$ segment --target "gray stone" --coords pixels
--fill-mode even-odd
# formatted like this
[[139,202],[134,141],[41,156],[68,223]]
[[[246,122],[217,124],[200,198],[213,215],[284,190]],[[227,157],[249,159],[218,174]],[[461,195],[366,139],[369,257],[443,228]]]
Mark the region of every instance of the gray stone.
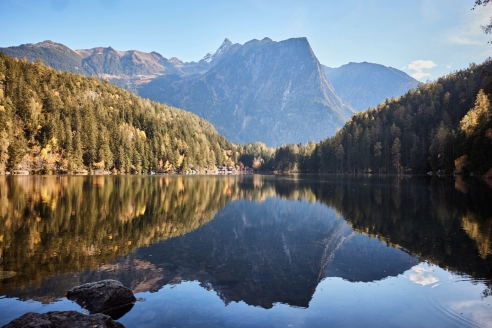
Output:
[[132,308],[136,301],[136,299],[131,290],[123,286],[119,281],[113,280],[104,280],[97,282],[84,284],[73,288],[67,292],[67,298],[75,302],[92,314],[97,313],[103,313],[109,315],[114,319],[120,318]]
[[29,312],[13,320],[1,328],[95,328],[93,327],[102,328],[124,328],[125,326],[119,322],[115,322],[110,316],[102,314],[85,315],[76,311],[52,311],[54,312],[40,313]]

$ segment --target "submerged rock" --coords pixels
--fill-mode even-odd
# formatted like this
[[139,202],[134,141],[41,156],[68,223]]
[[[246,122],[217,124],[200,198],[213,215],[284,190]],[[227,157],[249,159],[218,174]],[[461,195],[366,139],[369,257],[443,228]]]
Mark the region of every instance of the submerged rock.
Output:
[[92,314],[97,313],[103,313],[109,315],[114,319],[118,319],[131,310],[136,301],[136,299],[131,290],[123,286],[119,281],[113,280],[104,280],[97,282],[84,284],[73,288],[67,292],[67,298],[75,302]]
[[85,315],[76,311],[52,311],[54,312],[40,313],[29,312],[13,320],[1,328],[91,328],[95,327],[100,328],[126,328],[123,324],[116,322],[109,316],[101,313],[90,315]]

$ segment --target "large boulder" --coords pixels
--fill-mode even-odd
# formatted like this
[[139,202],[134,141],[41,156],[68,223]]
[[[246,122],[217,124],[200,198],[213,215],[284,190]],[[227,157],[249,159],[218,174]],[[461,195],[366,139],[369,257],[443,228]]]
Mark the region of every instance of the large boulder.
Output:
[[113,320],[110,316],[102,314],[85,315],[76,311],[52,311],[54,312],[40,313],[29,312],[13,320],[1,328],[91,328],[95,327],[100,328],[124,328],[126,327],[122,324]]
[[119,281],[113,280],[104,280],[97,282],[84,284],[73,288],[67,292],[67,298],[75,302],[92,314],[97,313],[103,313],[109,315],[114,319],[118,319],[131,310],[136,301],[136,299],[131,290],[123,286]]

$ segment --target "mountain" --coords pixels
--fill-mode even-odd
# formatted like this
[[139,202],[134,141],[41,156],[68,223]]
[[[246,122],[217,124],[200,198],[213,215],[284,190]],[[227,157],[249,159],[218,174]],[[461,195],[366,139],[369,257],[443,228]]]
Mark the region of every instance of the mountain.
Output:
[[173,75],[184,76],[202,74],[209,70],[221,57],[225,48],[232,43],[226,39],[221,47],[214,53],[209,53],[201,60],[197,62],[184,62],[174,57],[168,59],[156,52],[148,53],[136,50],[120,51],[110,47],[98,47],[87,49],[72,50],[64,45],[49,40],[33,44],[26,44],[4,48],[0,48],[0,52],[19,59],[25,58],[31,62],[35,62],[38,58],[42,60],[44,64],[48,65],[59,71],[67,71],[88,76],[93,75],[135,92],[138,85],[146,83],[158,76],[167,75]]
[[296,38],[277,42],[265,37],[262,41],[253,40],[241,45],[226,39],[216,52],[207,53],[200,61],[184,62],[175,57],[166,58],[155,52],[146,53],[136,50],[120,51],[110,47],[97,47],[89,49],[72,50],[64,45],[50,41],[0,49],[7,54],[20,59],[24,57],[31,61],[41,58],[44,63],[58,70],[74,72],[88,76],[94,75],[150,99],[188,110],[208,120],[231,141],[242,143],[262,141],[271,147],[289,143],[295,144],[321,140],[331,135],[349,119],[354,112],[376,106],[386,99],[401,95],[419,83],[399,70],[372,63],[350,63],[335,69],[320,65],[306,38]]
[[176,75],[181,77],[205,73],[220,59],[224,49],[233,43],[226,39],[221,47],[214,53],[209,53],[201,60],[197,62],[184,62],[177,58],[173,57],[168,59],[156,52],[148,53],[136,50],[122,51],[118,51],[111,47],[97,47],[89,49],[74,50],[81,58],[81,64],[84,71],[90,75],[95,75],[103,79],[107,79],[113,82],[117,81],[124,82],[130,89],[141,84],[147,83],[151,80],[159,76],[168,75]]
[[34,62],[39,58],[46,64],[59,71],[67,71],[87,75],[87,72],[82,67],[82,57],[77,53],[64,45],[47,40],[36,44],[21,44],[23,45],[4,48],[0,48],[0,52],[3,52],[11,57],[15,57],[19,59],[26,58],[29,62]]
[[401,96],[411,89],[415,89],[418,86],[419,82],[404,72],[394,68],[368,62],[356,63],[351,62],[338,68],[324,67],[326,77],[334,87],[335,91],[340,97],[357,111],[367,110],[370,107],[374,107],[388,99]]
[[275,42],[268,38],[261,40],[252,40],[243,45],[232,44],[227,38],[217,52],[202,60],[203,62],[210,61],[211,68],[203,74],[183,76],[175,75],[162,76],[139,86],[138,92],[141,96],[188,110],[210,121],[218,131],[234,142],[243,143],[261,141],[270,146],[277,146],[288,143],[303,143],[314,140],[319,140],[334,133],[337,126],[341,126],[355,111],[339,98],[324,75],[324,70],[312,50],[306,38],[298,38]]
[[179,74],[180,71],[167,59],[155,52],[147,53],[135,50],[125,51],[120,51],[116,50],[111,47],[98,47],[90,49],[78,50],[74,51],[82,57],[82,67],[88,75],[95,75],[102,79],[108,80],[118,85],[134,91],[136,86],[143,83],[147,83],[158,76],[165,74]]
[[135,50],[125,51],[120,51],[116,50],[111,47],[97,47],[89,49],[73,50],[61,44],[47,40],[36,44],[24,44],[16,47],[0,48],[0,52],[19,59],[26,57],[28,61],[33,62],[40,58],[44,64],[48,65],[59,71],[67,71],[84,75],[89,76],[95,75],[101,79],[109,81],[117,85],[128,89],[134,91],[136,85],[147,82],[159,75],[168,74],[176,74],[183,75],[180,69],[175,67],[171,60],[168,60],[155,52],[147,53]]

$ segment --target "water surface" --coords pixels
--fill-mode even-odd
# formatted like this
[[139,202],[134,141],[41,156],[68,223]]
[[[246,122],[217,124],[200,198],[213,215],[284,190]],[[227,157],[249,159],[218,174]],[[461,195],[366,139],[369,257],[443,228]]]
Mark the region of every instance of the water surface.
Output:
[[131,310],[118,320],[128,327],[259,327],[393,326],[397,327],[424,326],[492,326],[492,189],[481,180],[379,177],[342,177],[309,175],[275,176],[210,176],[0,177],[0,296],[0,326],[29,311],[42,312],[71,309],[83,311],[78,305],[64,298],[67,290],[79,284],[105,279],[116,279],[133,290],[139,300]]

